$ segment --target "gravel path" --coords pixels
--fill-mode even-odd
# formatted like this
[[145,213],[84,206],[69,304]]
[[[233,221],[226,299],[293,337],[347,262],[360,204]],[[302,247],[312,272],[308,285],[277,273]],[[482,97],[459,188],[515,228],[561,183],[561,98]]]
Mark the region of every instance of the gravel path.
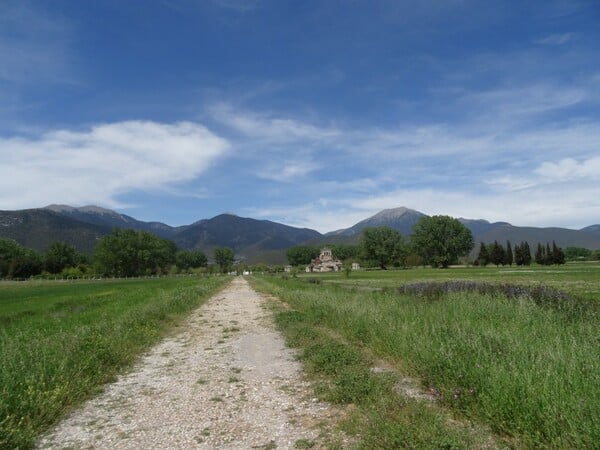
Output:
[[111,449],[267,449],[322,448],[334,439],[332,428],[338,414],[332,407],[311,398],[308,384],[302,381],[299,363],[295,361],[293,352],[285,347],[282,337],[274,330],[270,313],[261,306],[265,299],[251,288],[243,278],[237,277],[228,287],[190,315],[178,333],[162,342],[141,359],[131,372],[107,387],[103,394],[87,403],[40,440],[38,448]]

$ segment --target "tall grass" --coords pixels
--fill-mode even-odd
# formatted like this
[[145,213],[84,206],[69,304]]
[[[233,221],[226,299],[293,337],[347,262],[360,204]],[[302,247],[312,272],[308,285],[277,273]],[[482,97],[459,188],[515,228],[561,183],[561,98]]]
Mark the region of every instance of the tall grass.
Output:
[[185,313],[195,307],[226,282],[223,278],[203,279],[163,279],[159,280],[56,283],[0,284],[0,353],[2,360],[0,367],[0,448],[28,448],[33,445],[38,435],[80,402],[97,392],[101,385],[112,380],[142,352],[155,342]]
[[433,296],[420,296],[389,291],[380,292],[352,291],[329,285],[314,285],[295,280],[264,279],[273,291],[304,316],[307,322],[335,331],[354,344],[394,363],[422,380],[423,388],[439,393],[440,402],[463,415],[486,423],[497,433],[516,437],[525,447],[576,448],[593,448],[600,440],[600,323],[597,304],[587,308],[554,308],[525,297],[508,299],[501,293],[451,292]]

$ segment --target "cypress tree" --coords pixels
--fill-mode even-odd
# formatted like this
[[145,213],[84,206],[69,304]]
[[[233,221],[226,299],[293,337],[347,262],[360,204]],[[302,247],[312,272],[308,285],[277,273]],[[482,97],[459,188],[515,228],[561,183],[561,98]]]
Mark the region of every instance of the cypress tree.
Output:
[[484,266],[485,266],[490,263],[489,258],[489,254],[486,245],[482,242],[481,241],[480,246],[479,253],[477,257],[478,264]]
[[544,250],[541,243],[538,243],[538,244],[535,255],[535,262],[540,265],[544,264]]
[[504,263],[510,265],[508,266],[512,266],[513,262],[513,252],[511,246],[510,241],[507,240],[506,249],[505,254]]
[[523,252],[524,254],[524,249],[522,243],[520,244],[515,244],[514,251],[514,255],[515,265],[520,266],[524,265],[524,257]]
[[521,246],[522,250],[523,264],[527,266],[529,266],[530,265],[532,261],[532,257],[530,247],[527,241],[523,242],[522,242]]
[[490,261],[497,266],[501,265],[499,264],[504,264],[505,256],[505,251],[503,247],[496,241],[494,241],[491,252],[490,253]]
[[555,264],[560,265],[565,263],[565,255],[562,249],[560,248],[556,245],[555,241],[553,241],[552,248],[552,260],[553,264]]

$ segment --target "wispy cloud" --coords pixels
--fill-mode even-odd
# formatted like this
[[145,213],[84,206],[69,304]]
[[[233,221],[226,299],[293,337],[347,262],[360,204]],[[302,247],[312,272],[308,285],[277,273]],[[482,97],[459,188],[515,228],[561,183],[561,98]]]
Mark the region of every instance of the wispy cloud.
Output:
[[[451,123],[435,122],[416,124],[404,123],[397,127],[371,126],[345,126],[339,121],[334,125],[271,112],[267,113],[238,108],[223,102],[212,110],[212,118],[235,135],[233,146],[240,145],[251,154],[255,175],[275,181],[290,182],[292,203],[311,198],[295,207],[282,202],[284,206],[258,209],[255,214],[278,214],[285,222],[327,231],[352,225],[357,217],[364,217],[385,208],[408,206],[430,214],[443,214],[492,220],[507,220],[520,225],[545,225],[552,223],[568,226],[595,222],[600,215],[597,198],[600,184],[597,152],[600,147],[600,126],[586,108],[565,116],[563,111],[584,106],[595,108],[599,97],[593,92],[596,81],[588,76],[570,84],[544,78],[536,82],[526,81],[483,89],[464,89],[451,101],[455,110],[468,109],[472,114],[458,115]],[[561,207],[547,200],[549,194],[560,203]],[[301,156],[289,159],[296,152]]]
[[288,144],[302,140],[321,141],[339,137],[340,131],[334,128],[313,125],[301,120],[274,114],[250,112],[236,110],[232,104],[224,103],[214,104],[210,109],[212,116],[219,122],[247,138],[251,138],[263,142],[277,145],[282,144]]
[[542,38],[533,41],[537,44],[545,45],[558,46],[563,45],[573,40],[575,35],[575,34],[570,32],[568,33],[554,34],[548,35]]
[[322,166],[314,161],[306,160],[282,160],[269,163],[261,170],[257,174],[259,177],[270,180],[288,183],[296,182],[322,167]]
[[228,150],[228,143],[201,125],[188,122],[165,124],[150,122],[129,121],[110,124],[98,125],[86,131],[61,130],[44,134],[36,138],[13,138],[0,140],[0,153],[3,163],[0,167],[0,207],[6,209],[33,207],[51,203],[66,203],[77,205],[93,203],[112,207],[119,206],[119,195],[136,190],[158,190],[167,186],[196,178]]
[[65,20],[34,8],[29,2],[22,2],[10,1],[3,5],[0,17],[0,71],[0,81],[13,83],[18,85],[43,82],[73,82],[71,59],[69,51],[70,25]]

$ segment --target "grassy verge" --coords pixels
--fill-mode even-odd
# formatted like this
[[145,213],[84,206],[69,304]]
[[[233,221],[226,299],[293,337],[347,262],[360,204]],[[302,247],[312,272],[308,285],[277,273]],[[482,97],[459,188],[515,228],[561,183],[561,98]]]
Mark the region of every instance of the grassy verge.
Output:
[[0,284],[0,353],[2,357],[0,368],[0,448],[30,448],[38,435],[54,423],[70,409],[98,391],[100,386],[112,380],[142,352],[158,341],[184,314],[197,306],[226,282],[225,278],[200,279],[154,279],[146,280],[57,283],[47,282]]
[[288,303],[292,309],[279,311],[277,319],[292,345],[300,347],[308,370],[328,379],[323,392],[326,399],[357,404],[367,419],[360,430],[364,448],[469,448],[486,446],[485,442],[444,420],[443,409],[425,406],[406,398],[398,400],[391,387],[395,381],[371,372],[368,354],[384,359],[404,372],[421,380],[423,389],[435,393],[438,405],[462,418],[484,423],[517,447],[541,448],[593,448],[600,439],[600,325],[598,308],[552,308],[525,298],[508,299],[500,294],[483,295],[477,292],[452,292],[431,298],[399,293],[395,291],[373,292],[343,289],[334,285],[312,284],[293,279],[266,278],[255,281],[259,288],[270,291]]

